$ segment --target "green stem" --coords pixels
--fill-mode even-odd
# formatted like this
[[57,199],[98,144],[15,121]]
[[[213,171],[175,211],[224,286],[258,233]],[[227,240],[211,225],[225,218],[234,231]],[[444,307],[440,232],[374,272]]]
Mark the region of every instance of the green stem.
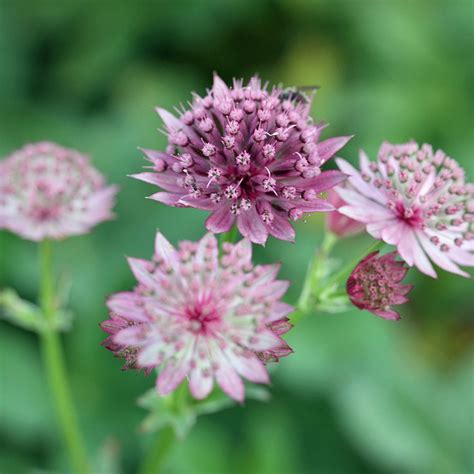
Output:
[[45,331],[40,332],[40,336],[44,362],[57,416],[74,471],[79,474],[83,474],[91,472],[88,464],[85,446],[79,431],[77,416],[73,404],[71,390],[68,383],[64,357],[59,336],[54,324],[55,310],[54,280],[53,271],[51,242],[43,241],[40,245],[40,265],[41,275],[40,304],[47,323]]
[[[322,277],[321,267],[329,256],[332,249],[337,241],[337,237],[333,234],[327,233],[319,250],[316,254],[308,270],[302,290],[296,306],[296,310],[291,316],[291,323],[295,324],[305,317],[311,308],[311,298],[314,288],[318,287]],[[363,251],[363,253],[346,265],[338,272],[326,281],[323,288],[317,293],[321,295],[344,282],[357,263],[368,254],[383,247],[384,242],[376,240],[373,244]]]
[[325,283],[325,289],[328,289],[334,286],[339,286],[340,283],[346,280],[349,275],[362,258],[366,256],[370,253],[380,249],[384,246],[384,242],[380,240],[377,240],[360,254],[359,254],[357,258],[353,259],[338,272]]
[[317,286],[321,276],[321,264],[327,259],[338,239],[336,235],[327,231],[319,249],[315,254],[308,268],[302,289],[296,305],[296,310],[291,317],[291,321],[294,325],[301,320],[309,310],[313,289]]
[[225,242],[233,243],[237,240],[238,234],[238,230],[236,225],[234,225],[229,231],[222,234],[221,233],[220,239],[221,248]]
[[171,426],[166,426],[158,432],[152,444],[148,450],[148,453],[144,461],[140,470],[140,474],[158,474],[161,470],[163,463],[166,458],[176,439],[174,431]]
[[[157,432],[151,446],[148,450],[147,455],[144,460],[140,470],[140,474],[156,474],[160,472],[164,461],[175,443],[176,439],[175,431],[172,426],[168,425]],[[185,410],[188,403],[188,385],[185,379],[171,396],[169,400],[170,406],[170,410],[174,411],[178,414],[183,412]]]

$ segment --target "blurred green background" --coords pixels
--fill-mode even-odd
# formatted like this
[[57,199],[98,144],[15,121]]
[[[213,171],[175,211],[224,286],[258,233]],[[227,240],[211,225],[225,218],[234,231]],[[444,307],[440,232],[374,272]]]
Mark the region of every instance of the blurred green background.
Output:
[[[56,246],[56,267],[60,274],[73,277],[71,305],[77,317],[72,331],[64,336],[70,374],[90,451],[116,453],[123,473],[134,473],[150,439],[136,429],[146,412],[134,402],[154,381],[140,374],[120,372],[120,362],[98,344],[104,337],[97,324],[106,318],[105,297],[113,292],[131,288],[134,283],[123,256],[150,257],[156,227],[175,243],[180,239],[196,239],[203,235],[203,212],[173,209],[145,199],[155,188],[125,177],[140,170],[144,162],[136,146],[163,149],[166,139],[155,131],[161,124],[152,107],[159,105],[169,108],[210,86],[214,69],[227,81],[256,72],[269,81],[289,85],[321,85],[313,110],[313,117],[331,122],[325,136],[355,133],[355,138],[339,155],[354,161],[361,146],[373,156],[382,140],[431,142],[461,162],[472,179],[474,172],[472,127],[474,18],[473,1],[369,1],[251,0],[183,2],[42,1],[0,0],[0,153],[2,157],[30,141],[49,139],[91,154],[95,165],[122,188],[116,209],[117,220],[99,226],[91,235],[71,239]],[[474,295],[472,282],[441,271],[436,281],[412,271],[410,277],[416,284],[411,303],[402,308],[403,320],[394,324],[357,310],[340,315],[314,314],[287,335],[296,352],[274,369],[271,403],[253,402],[201,419],[186,442],[176,446],[165,467],[169,473],[349,473],[473,473],[474,327]],[[65,453],[55,427],[35,336],[0,320],[0,472],[7,474],[66,469]],[[320,215],[298,224],[297,245],[273,241],[255,253],[260,262],[283,261],[281,276],[293,282],[287,301],[293,301],[300,289],[308,260],[322,238],[324,224]],[[14,287],[24,298],[37,299],[37,246],[0,232],[0,286]],[[365,235],[338,244],[339,254],[348,258],[371,242]]]

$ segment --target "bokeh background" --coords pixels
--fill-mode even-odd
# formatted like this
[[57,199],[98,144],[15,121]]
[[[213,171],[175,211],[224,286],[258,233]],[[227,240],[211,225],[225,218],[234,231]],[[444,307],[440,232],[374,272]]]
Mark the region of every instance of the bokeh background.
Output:
[[[153,384],[152,378],[120,371],[120,362],[98,344],[104,338],[97,324],[106,317],[105,297],[112,292],[130,288],[134,283],[123,256],[150,257],[157,226],[173,242],[202,236],[204,214],[191,210],[176,210],[145,199],[155,188],[125,177],[140,170],[144,162],[136,146],[164,148],[165,138],[155,130],[161,125],[153,106],[170,107],[209,87],[214,69],[228,82],[234,76],[247,78],[256,72],[273,83],[322,86],[314,103],[313,117],[330,122],[325,136],[354,133],[356,138],[339,154],[353,162],[361,146],[373,156],[382,140],[430,142],[453,156],[474,176],[472,120],[474,20],[473,1],[359,1],[261,0],[154,2],[0,0],[0,155],[4,156],[27,142],[48,139],[90,153],[96,166],[122,188],[116,209],[118,219],[100,226],[90,235],[71,239],[56,246],[57,273],[74,278],[70,302],[76,316],[73,330],[64,336],[70,374],[90,450],[100,456],[113,454],[120,471],[103,468],[100,472],[134,473],[150,438],[137,431],[145,412],[134,401]],[[252,402],[201,419],[186,442],[176,446],[165,467],[169,473],[332,473],[465,473],[473,471],[474,288],[472,282],[441,271],[436,281],[412,271],[410,278],[416,285],[411,303],[402,308],[403,320],[399,323],[386,322],[360,310],[338,315],[315,313],[287,336],[296,353],[274,369],[271,403]],[[55,425],[35,336],[0,320],[0,473],[11,474],[66,469],[65,455]],[[298,224],[297,245],[272,241],[255,256],[261,262],[283,261],[282,276],[292,281],[288,302],[298,295],[308,260],[323,236],[324,220],[316,216]],[[36,300],[38,281],[36,246],[4,232],[0,234],[0,286],[14,287],[25,299]],[[371,242],[367,235],[337,245],[339,257],[348,259]]]

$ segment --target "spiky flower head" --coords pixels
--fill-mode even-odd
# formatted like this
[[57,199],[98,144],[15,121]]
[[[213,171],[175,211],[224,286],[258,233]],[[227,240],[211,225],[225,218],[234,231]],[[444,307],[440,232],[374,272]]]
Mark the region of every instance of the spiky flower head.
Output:
[[[326,214],[326,226],[329,231],[341,238],[354,235],[360,233],[365,228],[364,224],[342,214],[337,210],[335,210]],[[337,209],[347,204],[337,193],[333,188],[327,192],[327,200]]]
[[358,308],[372,312],[372,313],[385,319],[394,320],[400,319],[399,313],[392,309],[391,306],[402,304],[408,301],[406,296],[413,286],[401,284],[408,270],[408,268],[403,261],[395,260],[398,255],[396,251],[380,256],[378,251],[369,254],[357,264],[347,281],[346,287],[348,295],[352,303]]
[[321,199],[320,194],[345,179],[345,175],[335,170],[322,172],[322,167],[351,137],[340,137],[319,141],[324,125],[313,123],[309,115],[312,98],[276,87],[269,89],[255,76],[244,86],[242,80],[235,80],[230,88],[215,74],[212,88],[203,98],[195,94],[189,109],[179,110],[179,118],[162,109],[157,110],[164,123],[169,144],[165,152],[142,150],[152,164],[151,171],[135,175],[133,177],[160,186],[165,191],[154,194],[150,198],[172,206],[187,206],[211,211],[205,226],[213,233],[227,232],[235,222],[241,234],[254,243],[264,244],[269,234],[280,239],[293,241],[295,233],[290,221],[299,220],[305,213],[333,210],[333,206]]
[[42,142],[27,145],[0,162],[0,228],[5,228],[29,240],[38,241],[45,239],[62,239],[69,236],[87,233],[92,227],[101,222],[112,218],[112,209],[117,186],[107,186],[101,174],[89,164],[88,158],[77,151],[65,148],[50,142]]
[[117,356],[126,358],[126,366],[148,370],[158,367],[157,390],[162,395],[170,394],[187,376],[192,395],[199,400],[211,393],[215,381],[231,397],[242,402],[244,396],[244,386],[240,376],[257,383],[269,383],[269,377],[264,364],[289,354],[292,349],[279,337],[291,328],[287,318],[292,307],[279,301],[288,288],[288,282],[276,280],[279,265],[253,266],[251,259],[251,243],[245,239],[234,245],[225,243],[223,254],[219,259],[217,241],[211,233],[196,243],[187,241],[181,242],[178,249],[174,249],[161,233],[157,233],[153,261],[129,258],[129,264],[138,282],[134,291],[114,294],[107,300],[112,317],[101,325],[110,335],[106,344]]
[[338,211],[367,225],[367,231],[374,237],[396,246],[400,255],[410,266],[414,265],[425,274],[437,277],[430,260],[449,272],[470,276],[457,265],[474,266],[474,184],[465,182],[465,173],[456,161],[440,150],[434,153],[431,146],[427,144],[420,146],[414,141],[399,146],[384,142],[380,148],[377,161],[371,162],[364,152],[360,152],[360,171],[341,159],[337,160],[339,168],[350,177],[343,187],[338,187],[337,192],[348,203]]

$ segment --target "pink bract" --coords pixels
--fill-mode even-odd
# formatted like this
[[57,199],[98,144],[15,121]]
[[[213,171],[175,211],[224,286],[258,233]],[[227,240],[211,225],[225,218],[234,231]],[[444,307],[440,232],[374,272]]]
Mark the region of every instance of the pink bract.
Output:
[[29,240],[38,241],[45,239],[62,239],[69,236],[87,233],[92,227],[101,222],[112,218],[112,209],[117,191],[117,186],[106,186],[102,175],[89,164],[87,157],[76,151],[48,142],[42,142],[27,145],[0,162],[0,227],[11,231]]
[[405,285],[401,283],[408,270],[403,261],[396,261],[397,252],[392,252],[378,257],[378,250],[368,255],[355,267],[347,281],[346,287],[348,295],[352,303],[360,309],[368,310],[374,314],[388,320],[396,320],[400,319],[399,313],[392,309],[391,306],[402,304],[408,301],[407,294],[412,289],[412,285]]
[[242,80],[235,80],[230,88],[215,74],[212,88],[203,98],[195,94],[188,110],[182,108],[178,118],[159,107],[157,111],[164,123],[169,144],[165,152],[143,150],[147,158],[152,164],[150,171],[132,176],[158,186],[164,190],[149,197],[171,206],[188,206],[212,212],[206,222],[207,229],[214,233],[226,232],[236,223],[240,233],[254,243],[265,244],[269,234],[280,239],[294,241],[295,233],[290,221],[299,220],[305,213],[334,210],[333,206],[320,198],[320,194],[344,180],[346,175],[336,170],[322,172],[321,168],[351,137],[337,137],[319,141],[324,124],[314,124],[309,115],[312,99],[277,87],[270,89],[255,76],[245,86]]
[[[337,210],[335,210],[326,214],[326,226],[329,231],[341,238],[357,234],[366,228],[364,224],[342,214]],[[337,209],[347,204],[337,193],[333,188],[327,194],[327,201],[329,202]]]
[[101,325],[110,335],[105,344],[117,355],[126,359],[126,366],[148,370],[158,367],[157,390],[161,395],[170,394],[187,376],[192,395],[198,399],[205,398],[212,390],[215,382],[231,397],[239,401],[244,400],[244,386],[241,377],[256,383],[269,383],[269,377],[264,363],[274,361],[293,352],[280,336],[292,328],[287,317],[293,307],[279,301],[288,288],[288,282],[276,280],[279,265],[253,266],[251,259],[251,243],[245,239],[234,245],[225,243],[223,254],[220,258],[216,238],[210,233],[197,243],[182,241],[176,251],[161,233],[157,233],[153,261],[130,258],[129,263],[138,283],[134,291],[114,294],[107,300],[112,317]]
[[337,193],[348,203],[338,210],[349,217],[364,223],[369,233],[375,238],[396,246],[400,255],[410,266],[415,265],[421,272],[436,278],[436,273],[429,259],[445,270],[464,276],[469,276],[459,265],[474,266],[474,184],[465,182],[465,173],[455,160],[447,156],[440,149],[434,153],[431,146],[426,144],[420,147],[414,142],[395,146],[385,141],[380,148],[377,161],[371,163],[364,152],[360,152],[360,172],[341,158],[337,160],[339,169],[350,176],[344,187],[337,187]]

